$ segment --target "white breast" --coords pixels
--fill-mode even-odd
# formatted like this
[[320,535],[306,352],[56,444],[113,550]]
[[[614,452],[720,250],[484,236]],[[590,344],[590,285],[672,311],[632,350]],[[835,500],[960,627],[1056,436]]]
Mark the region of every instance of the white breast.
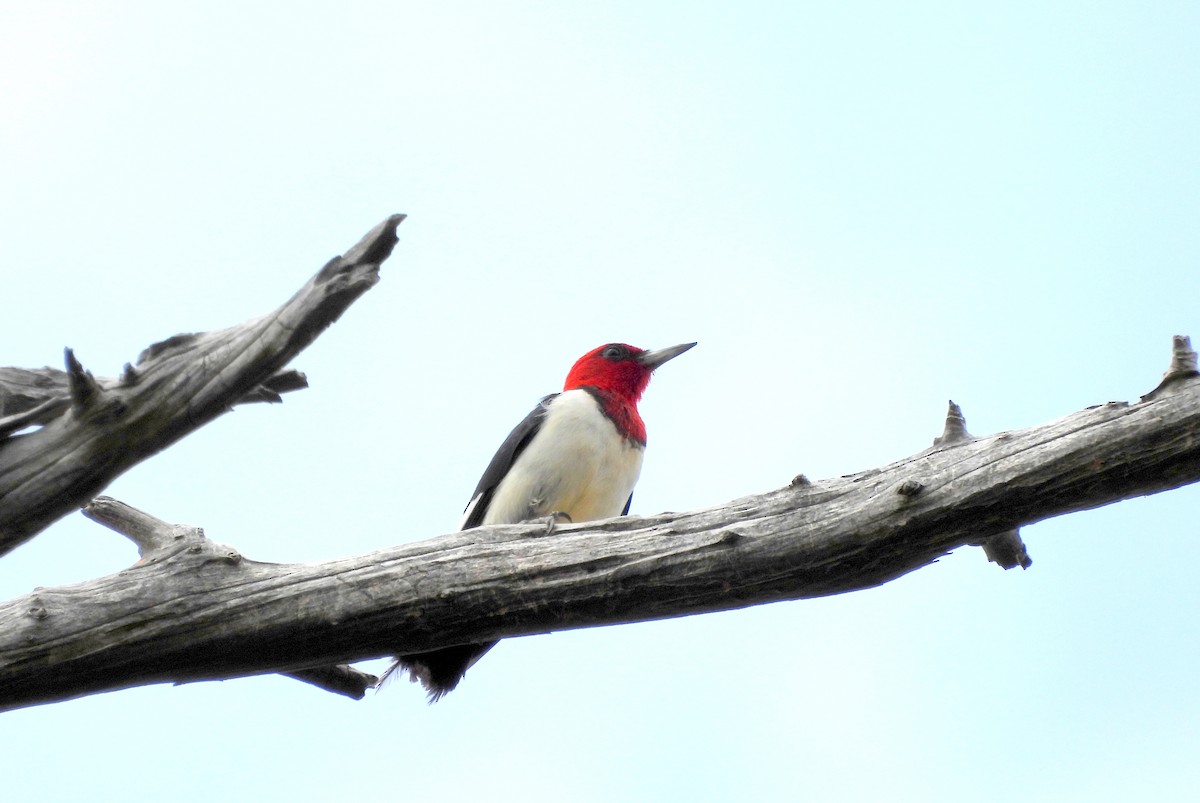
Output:
[[577,522],[613,517],[621,514],[639,476],[644,449],[621,436],[612,422],[603,414],[594,398],[586,390],[570,390],[562,393],[550,402],[548,413],[539,430],[496,489],[483,524],[513,523],[564,512]]

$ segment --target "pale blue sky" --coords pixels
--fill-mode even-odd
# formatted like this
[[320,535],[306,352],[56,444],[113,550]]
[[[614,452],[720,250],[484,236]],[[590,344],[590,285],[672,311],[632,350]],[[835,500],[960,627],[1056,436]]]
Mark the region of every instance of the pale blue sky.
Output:
[[[0,3],[0,236],[5,252],[0,364],[58,364],[68,344],[95,374],[114,375],[146,345],[173,333],[224,327],[267,311],[390,212],[410,214],[382,281],[296,362],[312,385],[277,407],[242,408],[119,479],[107,493],[267,561],[321,561],[452,530],[480,471],[511,426],[592,346],[617,339],[652,348],[697,339],[701,345],[657,374],[643,405],[650,443],[633,513],[697,508],[781,486],[802,470],[814,480],[883,465],[929,446],[953,397],[977,435],[1034,425],[1107,400],[1134,400],[1159,381],[1174,333],[1199,336],[1200,10],[1192,3],[340,3],[208,3]],[[1026,527],[1033,569],[1004,573],[971,549],[874,591],[673,621],[511,640],[496,649],[438,706],[404,683],[356,704],[277,677],[132,690],[0,715],[5,800],[665,800],[1097,801],[1187,799],[1200,784],[1195,487]],[[74,515],[0,562],[2,598],[121,570],[137,557],[131,544]]]

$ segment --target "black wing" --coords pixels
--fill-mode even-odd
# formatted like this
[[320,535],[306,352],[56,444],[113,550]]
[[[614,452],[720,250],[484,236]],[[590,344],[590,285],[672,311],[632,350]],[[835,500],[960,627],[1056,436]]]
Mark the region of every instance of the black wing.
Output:
[[469,529],[480,526],[487,512],[494,492],[513,464],[539,430],[548,412],[548,404],[560,394],[552,394],[543,398],[539,403],[512,431],[501,445],[484,472],[465,511],[464,521],[460,529]]
[[623,516],[628,515],[631,505],[632,501],[632,492],[621,514]]

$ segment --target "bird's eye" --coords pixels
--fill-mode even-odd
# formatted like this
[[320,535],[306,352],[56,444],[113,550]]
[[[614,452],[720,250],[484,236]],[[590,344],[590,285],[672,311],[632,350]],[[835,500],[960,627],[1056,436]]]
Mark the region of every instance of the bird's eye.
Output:
[[601,355],[603,358],[611,360],[618,360],[628,356],[626,351],[627,350],[618,345],[610,345],[604,349]]

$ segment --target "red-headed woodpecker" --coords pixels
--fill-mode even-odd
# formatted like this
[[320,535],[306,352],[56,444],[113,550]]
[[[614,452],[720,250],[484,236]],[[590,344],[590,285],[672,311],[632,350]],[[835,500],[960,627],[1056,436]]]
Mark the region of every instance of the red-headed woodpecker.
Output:
[[[546,517],[582,522],[628,514],[646,443],[646,429],[636,406],[657,367],[695,346],[695,342],[653,351],[615,343],[598,347],[580,358],[568,373],[562,392],[546,396],[508,436],[486,469],[466,509],[460,530],[493,524],[518,523]],[[497,642],[463,645],[399,656],[384,674],[385,679],[400,668],[424,685],[432,703],[456,687],[468,669]]]

